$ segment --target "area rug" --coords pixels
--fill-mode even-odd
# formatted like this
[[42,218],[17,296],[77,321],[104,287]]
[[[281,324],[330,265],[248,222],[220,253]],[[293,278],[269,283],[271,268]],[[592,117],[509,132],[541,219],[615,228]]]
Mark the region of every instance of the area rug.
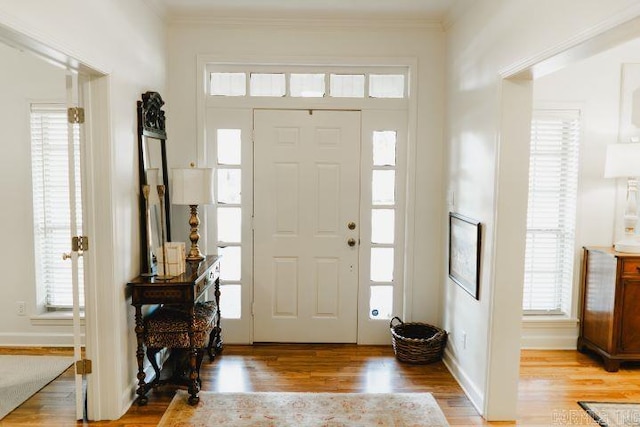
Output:
[[0,355],[0,419],[1,419],[65,371],[73,362],[73,357],[51,356],[2,355]]
[[638,403],[593,402],[582,401],[577,403],[602,427],[635,427],[640,426],[640,404]]
[[318,426],[335,427],[347,426],[352,427],[390,426],[405,427],[448,426],[446,419],[432,395],[428,393],[361,394],[357,393],[227,393],[199,392],[200,402],[194,406],[189,405],[187,391],[179,390],[174,397],[158,426],[166,427],[208,426],[259,427],[314,427]]

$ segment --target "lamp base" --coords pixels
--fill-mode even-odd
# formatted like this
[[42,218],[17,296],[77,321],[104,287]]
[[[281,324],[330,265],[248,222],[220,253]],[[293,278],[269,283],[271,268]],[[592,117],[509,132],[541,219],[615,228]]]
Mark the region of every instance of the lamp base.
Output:
[[615,243],[614,248],[617,252],[632,253],[640,253],[640,241],[633,239],[626,239]]
[[201,254],[191,255],[190,253],[190,255],[186,257],[186,261],[191,262],[197,262],[201,261],[205,259],[205,256],[200,253]]
[[201,252],[198,244],[199,238],[198,227],[200,223],[198,215],[197,205],[190,205],[190,215],[189,224],[191,228],[190,236],[191,246],[190,250],[186,257],[186,261],[193,262],[198,262],[204,260],[205,256]]

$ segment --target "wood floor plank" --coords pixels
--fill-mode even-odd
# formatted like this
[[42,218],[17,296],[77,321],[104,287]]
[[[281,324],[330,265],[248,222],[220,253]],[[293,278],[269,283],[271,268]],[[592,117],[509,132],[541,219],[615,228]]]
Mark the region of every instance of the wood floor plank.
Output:
[[[318,345],[273,344],[248,346],[227,345],[223,353],[211,364],[206,358],[201,371],[203,390],[220,391],[366,392],[429,392],[433,394],[452,426],[511,425],[515,423],[488,423],[480,416],[442,362],[425,365],[409,365],[398,362],[389,346]],[[597,356],[571,351],[554,351],[528,350],[522,352],[518,401],[519,407],[517,425],[538,426],[566,425],[577,426],[592,426],[596,425],[577,404],[577,400],[587,400],[640,402],[640,364],[626,364],[616,373],[606,372]],[[167,387],[149,392],[149,404],[141,408],[134,404],[120,420],[85,423],[74,421],[73,372],[71,368],[2,420],[0,426],[79,426],[86,425],[128,427],[143,427],[156,426],[173,396],[175,388]],[[0,354],[72,354],[66,349],[17,349],[0,347]]]

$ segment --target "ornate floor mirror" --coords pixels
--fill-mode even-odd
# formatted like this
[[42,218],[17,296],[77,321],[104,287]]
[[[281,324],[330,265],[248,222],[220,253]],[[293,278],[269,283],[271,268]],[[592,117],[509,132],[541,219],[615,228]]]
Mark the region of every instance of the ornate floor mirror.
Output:
[[162,109],[164,102],[159,93],[150,91],[142,94],[142,100],[137,102],[138,143],[140,191],[139,202],[140,206],[141,254],[141,273],[145,276],[164,275],[163,271],[158,271],[157,251],[164,247],[164,242],[171,242],[170,209],[170,200],[168,182],[168,174],[166,152],[166,120],[165,113]]

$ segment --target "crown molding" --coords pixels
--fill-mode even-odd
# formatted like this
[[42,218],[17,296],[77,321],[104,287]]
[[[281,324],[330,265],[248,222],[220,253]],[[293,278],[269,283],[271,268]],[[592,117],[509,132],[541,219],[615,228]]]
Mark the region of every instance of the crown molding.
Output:
[[560,43],[510,65],[500,70],[499,75],[503,78],[535,79],[548,74],[562,68],[568,64],[588,57],[604,51],[627,41],[637,38],[640,33],[640,2],[613,15]]
[[164,21],[166,22],[168,17],[168,8],[163,0],[143,0],[143,3],[154,13]]
[[356,29],[414,29],[442,31],[443,27],[440,19],[427,16],[419,16],[403,14],[350,14],[342,13],[338,14],[316,13],[284,13],[262,12],[256,11],[241,13],[225,10],[211,11],[213,10],[199,11],[168,13],[168,22],[173,25],[208,25],[224,27],[251,26],[285,28],[333,28]]
[[469,0],[455,0],[450,8],[447,10],[442,19],[442,26],[444,31],[447,31],[468,12],[472,5],[469,2]]

